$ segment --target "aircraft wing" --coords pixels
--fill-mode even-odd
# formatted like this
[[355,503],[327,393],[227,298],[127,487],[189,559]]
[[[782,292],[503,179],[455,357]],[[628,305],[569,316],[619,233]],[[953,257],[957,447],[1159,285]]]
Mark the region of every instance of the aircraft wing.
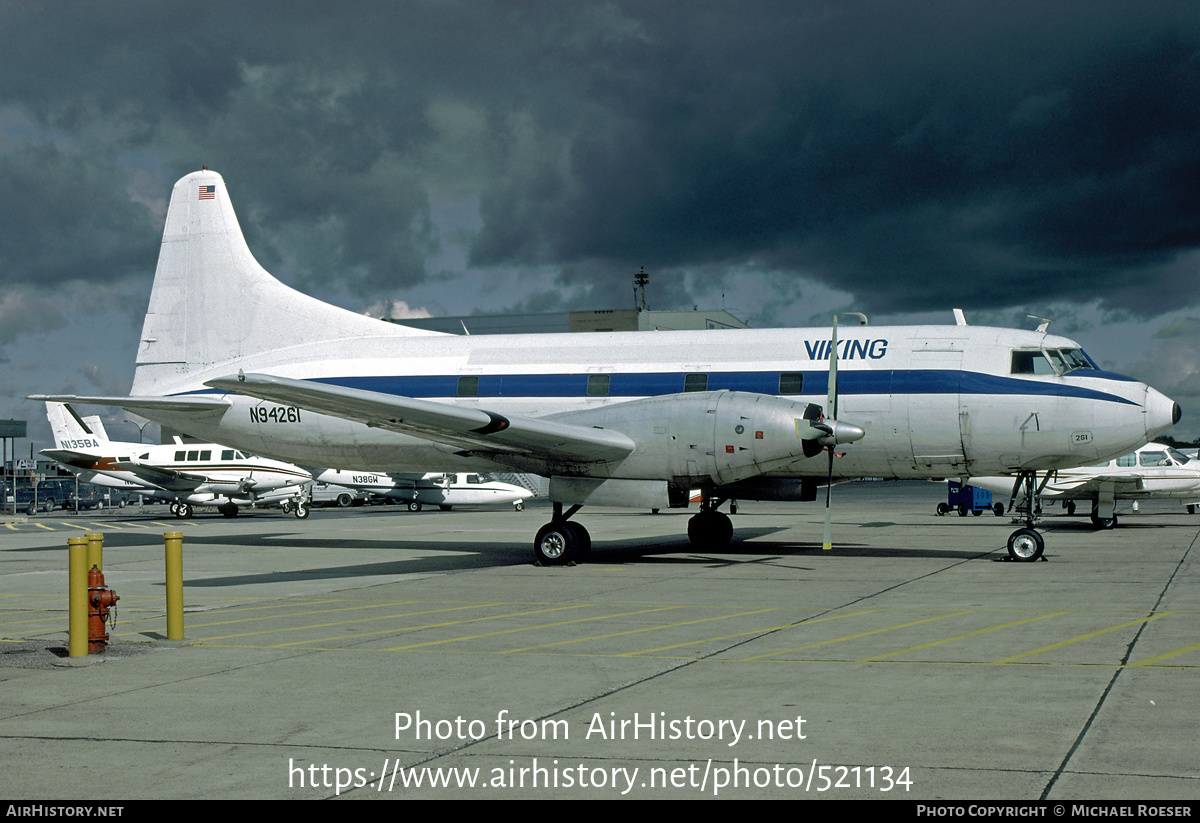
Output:
[[120,470],[130,472],[146,483],[176,493],[184,493],[193,491],[202,484],[208,482],[208,478],[202,475],[187,473],[161,467],[144,464],[133,461],[127,462],[123,461],[119,464]]
[[203,396],[159,397],[155,396],[88,396],[66,395],[29,395],[28,400],[97,405],[104,405],[120,407],[136,413],[142,410],[181,412],[224,411],[232,405],[228,399]]
[[622,459],[634,450],[635,444],[628,436],[614,430],[576,425],[531,417],[503,415],[479,409],[337,386],[318,382],[257,374],[240,374],[206,382],[208,386],[297,407],[488,455],[514,454],[559,462],[604,462]]
[[1144,478],[1138,475],[1122,474],[1106,475],[1098,474],[1077,478],[1067,478],[1051,482],[1057,492],[1074,494],[1099,492],[1103,484],[1117,494],[1128,494],[1145,491]]

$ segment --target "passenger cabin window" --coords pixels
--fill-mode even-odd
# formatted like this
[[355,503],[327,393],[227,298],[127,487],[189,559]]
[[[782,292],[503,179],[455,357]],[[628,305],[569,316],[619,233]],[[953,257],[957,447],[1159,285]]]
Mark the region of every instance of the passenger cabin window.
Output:
[[1171,464],[1165,451],[1143,451],[1138,455],[1140,465],[1143,467],[1169,466]]
[[476,376],[463,376],[458,379],[457,390],[457,395],[461,397],[473,397],[478,395],[478,390],[479,378]]
[[203,450],[200,452],[199,459],[202,461],[206,461],[211,459],[211,450]]
[[195,461],[199,459],[199,450],[190,450],[187,452],[186,461]]
[[1134,453],[1133,453],[1117,458],[1117,467],[1133,467],[1137,465],[1137,455]]
[[610,375],[604,374],[593,374],[588,376],[587,385],[587,394],[590,396],[608,396],[610,392]]
[[479,475],[471,474],[466,476],[466,482],[469,484],[481,484],[487,482]]
[[779,395],[797,395],[802,394],[803,386],[803,373],[781,373],[779,381]]
[[703,392],[707,390],[707,386],[708,374],[687,374],[685,377],[684,388],[684,392]]
[[186,460],[186,451],[176,451],[174,456],[174,460],[178,462],[182,462]]

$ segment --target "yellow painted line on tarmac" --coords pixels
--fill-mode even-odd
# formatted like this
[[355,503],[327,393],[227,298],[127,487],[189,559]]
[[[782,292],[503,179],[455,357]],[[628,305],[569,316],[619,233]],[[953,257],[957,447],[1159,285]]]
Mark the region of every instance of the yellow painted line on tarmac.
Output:
[[[651,608],[566,621],[522,627],[481,634],[388,648],[386,651],[398,651],[409,650],[450,643],[454,643],[528,631],[532,631],[601,620],[607,620],[616,618],[672,610],[684,607],[672,605]],[[522,616],[536,612],[517,613],[512,616]],[[566,608],[581,608],[585,606],[581,605]],[[558,609],[547,609],[546,611],[553,611]]]
[[1145,618],[1116,625],[1038,648],[1019,654],[993,661],[991,663],[1000,664],[1012,663],[1030,657],[1069,646],[1083,641],[1121,630],[1142,625],[1165,616],[1170,613],[1166,612],[1149,616]]
[[[306,630],[353,623],[395,618],[475,607],[476,606],[461,606],[449,608],[398,614],[389,614],[376,617],[368,617],[322,624],[308,624],[301,626],[268,629],[210,638],[206,638],[204,642],[280,632]],[[277,620],[310,615],[357,611],[384,608],[395,605],[390,603],[350,606],[338,608],[291,612],[281,614],[206,623],[200,623],[194,628],[207,628],[230,624],[244,624],[268,620]]]
[[[354,620],[297,627],[288,631],[301,631],[382,620],[400,619],[409,617],[490,606],[507,605],[500,603],[483,603],[388,615],[360,620]],[[343,635],[328,636],[271,645],[269,648],[290,648],[315,643],[331,642],[340,640],[364,638],[379,635],[395,634],[399,629],[393,627],[375,631],[359,632]],[[538,613],[545,610],[539,610],[535,612],[521,612],[449,621],[403,628],[402,631],[409,632],[503,618]],[[577,607],[577,606],[548,609],[552,611]]]
[[1168,659],[1200,650],[1200,642],[1198,642],[1178,649],[1162,653],[1158,655],[1128,664],[1131,667],[1143,667],[1156,665]]
[[780,655],[861,638],[932,622],[975,613],[977,610],[965,610],[961,611],[887,627],[838,638],[803,645],[751,658],[743,658],[743,660],[754,660],[769,659]]
[[93,531],[85,526],[79,526],[79,525],[62,521],[59,521],[61,525],[67,527],[74,528],[86,531]]
[[982,629],[927,643],[888,653],[861,659],[855,662],[872,662],[926,649],[963,639],[979,636],[992,632],[1017,626],[1049,618],[1070,614],[1069,610],[1023,619]]
[[[763,608],[750,611],[729,614],[634,629],[606,634],[566,640],[526,647],[510,649],[498,652],[502,654],[517,653],[594,640],[600,640],[652,631],[658,631],[685,626],[763,613],[778,610],[775,608]],[[629,656],[640,652],[620,654],[616,656]]]
[[[706,637],[671,645],[640,650],[635,652],[624,653],[617,656],[627,656],[646,655],[710,642],[714,642],[800,627],[853,616],[869,614],[879,610],[871,609],[802,621],[761,628],[722,636]],[[760,657],[739,658],[750,662]]]
[[[488,606],[507,605],[502,603],[480,603],[427,611],[385,615],[378,617],[292,627],[205,639],[204,643],[258,634],[266,634],[296,631],[306,631],[321,628],[380,620],[401,618],[423,614],[427,614]],[[402,630],[408,632],[463,624],[559,610],[585,607],[581,605],[573,605],[527,612],[517,612],[407,627]],[[265,648],[285,648],[309,643],[324,642],[339,639],[364,637],[380,634],[394,634],[398,629],[391,628],[374,632],[365,632],[342,636],[342,638],[326,637],[303,641],[296,641],[270,645]]]

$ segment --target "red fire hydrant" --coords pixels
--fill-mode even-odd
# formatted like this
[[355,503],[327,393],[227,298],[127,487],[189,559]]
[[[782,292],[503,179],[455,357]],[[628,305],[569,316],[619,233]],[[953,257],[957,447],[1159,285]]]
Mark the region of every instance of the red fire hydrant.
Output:
[[109,617],[110,609],[114,609],[119,597],[113,590],[106,588],[103,573],[93,565],[88,574],[89,630],[89,644],[88,653],[103,653],[109,640],[105,624]]

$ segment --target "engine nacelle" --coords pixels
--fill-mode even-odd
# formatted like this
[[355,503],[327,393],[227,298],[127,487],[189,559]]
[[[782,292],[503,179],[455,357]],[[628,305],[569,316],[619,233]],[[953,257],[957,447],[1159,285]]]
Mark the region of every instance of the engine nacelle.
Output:
[[728,391],[713,391],[656,397],[554,416],[565,422],[615,429],[630,437],[637,445],[635,451],[623,461],[608,467],[608,476],[616,478],[659,479],[670,478],[671,484],[683,488],[728,484],[767,473],[820,452],[823,446],[862,438],[862,429],[822,419],[819,406],[763,394]]

